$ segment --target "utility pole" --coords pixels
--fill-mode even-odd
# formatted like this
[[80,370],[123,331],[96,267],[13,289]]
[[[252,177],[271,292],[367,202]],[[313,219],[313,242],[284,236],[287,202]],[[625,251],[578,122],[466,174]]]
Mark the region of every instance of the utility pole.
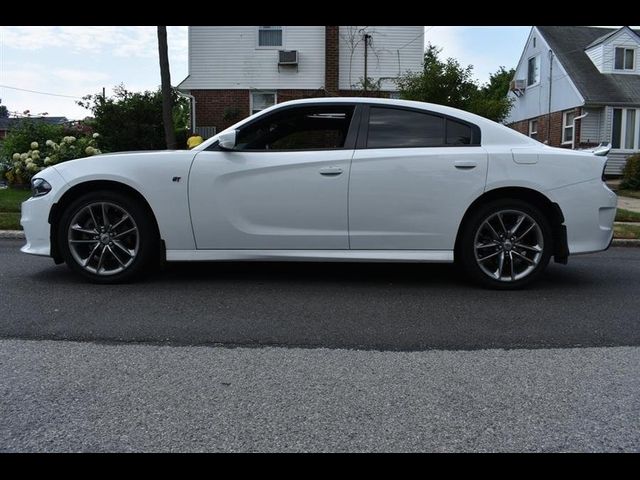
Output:
[[159,51],[159,58],[161,78],[162,104],[163,120],[167,149],[176,149],[176,141],[172,115],[173,101],[170,75],[167,40],[167,33],[166,26],[157,26]]
[[363,36],[364,40],[364,79],[363,84],[365,94],[368,89],[368,44],[371,37],[372,36],[365,32]]

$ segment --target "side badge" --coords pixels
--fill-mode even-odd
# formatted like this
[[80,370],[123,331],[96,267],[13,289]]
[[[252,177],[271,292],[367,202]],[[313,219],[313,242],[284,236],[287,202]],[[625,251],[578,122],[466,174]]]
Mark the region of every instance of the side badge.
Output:
[[174,176],[172,180],[174,182],[180,182],[181,178],[182,177],[176,176]]

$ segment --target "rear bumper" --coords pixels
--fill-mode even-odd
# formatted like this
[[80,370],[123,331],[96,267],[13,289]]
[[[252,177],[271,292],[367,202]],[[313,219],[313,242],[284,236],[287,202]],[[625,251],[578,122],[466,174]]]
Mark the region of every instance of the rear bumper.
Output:
[[567,230],[567,242],[570,255],[596,252],[606,250],[611,244],[613,237],[613,226],[615,218],[617,205],[617,196],[599,178],[594,180],[556,189],[548,192],[550,196],[560,207],[564,217]]

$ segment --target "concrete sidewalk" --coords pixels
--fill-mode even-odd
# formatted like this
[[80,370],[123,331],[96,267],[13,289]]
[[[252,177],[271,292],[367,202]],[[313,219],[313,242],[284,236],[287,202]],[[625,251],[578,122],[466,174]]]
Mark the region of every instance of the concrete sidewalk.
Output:
[[618,196],[618,208],[620,208],[640,213],[640,199],[628,197]]

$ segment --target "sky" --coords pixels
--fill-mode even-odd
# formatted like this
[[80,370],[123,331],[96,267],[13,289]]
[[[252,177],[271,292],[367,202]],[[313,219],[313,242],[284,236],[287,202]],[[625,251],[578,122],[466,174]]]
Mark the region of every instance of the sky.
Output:
[[[101,93],[104,86],[109,96],[113,87],[121,83],[132,92],[158,88],[160,81],[156,27],[152,26],[50,26],[18,27],[0,26],[0,103],[12,111],[22,112],[28,110],[34,115],[46,112],[50,116],[65,116],[71,119],[81,119],[91,113],[75,103],[82,96],[93,93]],[[528,26],[506,27],[425,26],[425,41],[441,47],[443,57],[455,57],[463,65],[474,65],[474,77],[480,82],[486,82],[489,75],[501,66],[515,67],[523,48],[530,29]],[[168,41],[172,84],[176,85],[186,77],[188,68],[187,26],[169,26]],[[17,90],[13,88],[18,88],[59,95],[55,96]]]

